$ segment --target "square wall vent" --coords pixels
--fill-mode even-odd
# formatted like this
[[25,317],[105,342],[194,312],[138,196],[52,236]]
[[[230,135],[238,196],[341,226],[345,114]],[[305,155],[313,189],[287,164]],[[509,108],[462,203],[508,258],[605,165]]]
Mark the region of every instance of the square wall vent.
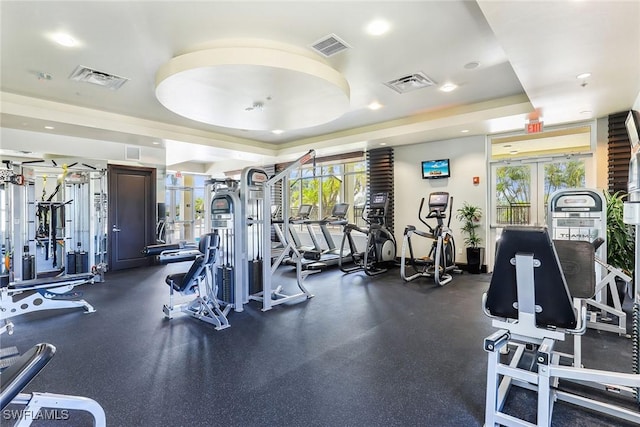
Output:
[[93,84],[114,90],[118,89],[129,80],[126,78],[110,74],[83,66],[79,64],[68,78],[72,80]]
[[422,72],[418,72],[413,74],[401,77],[397,79],[384,83],[388,87],[399,93],[404,93],[431,86],[435,85],[435,82],[427,76]]
[[125,160],[134,161],[141,161],[141,147],[133,146],[125,146]]
[[334,34],[329,34],[311,45],[311,48],[318,53],[326,57],[329,57],[349,48],[351,47],[336,35]]

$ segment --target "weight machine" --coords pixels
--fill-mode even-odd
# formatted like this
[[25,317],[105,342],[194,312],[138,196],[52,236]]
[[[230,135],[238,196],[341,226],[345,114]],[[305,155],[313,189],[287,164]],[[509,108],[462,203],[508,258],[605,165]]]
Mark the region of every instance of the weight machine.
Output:
[[[639,424],[640,413],[622,406],[588,397],[586,393],[576,394],[561,386],[567,381],[613,392],[617,396],[628,394],[637,398],[640,387],[640,376],[637,371],[637,354],[634,358],[634,374],[583,368],[573,356],[558,352],[554,348],[556,341],[564,341],[566,334],[581,335],[587,330],[587,309],[583,299],[591,298],[595,292],[595,256],[593,244],[583,241],[551,240],[545,228],[508,227],[503,231],[497,250],[495,265],[489,289],[483,297],[483,307],[487,315],[493,318],[492,325],[500,330],[484,339],[484,348],[488,355],[485,426],[551,426],[554,402],[561,401]],[[534,391],[537,396],[537,419],[535,424],[502,411],[510,390],[513,385]],[[634,350],[638,348],[636,331]]]
[[[405,228],[404,233],[400,266],[401,277],[406,281],[411,281],[421,277],[433,278],[437,286],[443,286],[452,281],[452,272],[459,272],[455,263],[455,244],[453,234],[450,227],[453,199],[447,192],[434,192],[429,195],[428,204],[429,212],[423,220],[422,215],[425,199],[422,198],[419,209],[418,218],[430,231],[417,230],[415,226],[409,225]],[[415,257],[411,238],[414,235],[433,240],[428,256],[421,258]],[[435,218],[438,224],[432,228],[425,220]],[[413,271],[412,275],[407,273],[407,249],[409,253],[409,264]],[[447,207],[449,207],[449,217],[446,227],[444,223]]]
[[[621,280],[629,284],[632,278],[621,270],[606,263],[607,257],[605,239],[607,234],[606,229],[606,204],[597,190],[584,188],[572,188],[557,191],[550,195],[548,206],[548,223],[550,234],[554,240],[580,240],[593,243],[596,253],[595,262],[597,263],[595,271],[598,279],[594,297],[585,300],[588,311],[588,320],[587,327],[617,333],[623,335],[627,333],[627,316],[622,307],[622,301],[617,291],[616,279]],[[610,295],[611,300],[609,302],[606,294]]]
[[[227,305],[223,308],[218,300],[219,279],[217,271],[221,263],[220,238],[218,232],[202,235],[199,242],[199,250],[202,254],[196,258],[187,272],[168,275],[165,280],[170,288],[170,303],[162,308],[166,318],[172,319],[175,313],[183,313],[202,321],[214,325],[216,330],[224,329],[230,326],[227,315],[232,305]],[[177,305],[173,304],[174,290],[184,296],[196,294],[195,298],[188,302]]]
[[[341,271],[347,273],[363,271],[370,276],[382,274],[388,270],[387,265],[395,261],[396,251],[396,243],[394,235],[386,226],[386,216],[388,209],[388,193],[376,193],[371,198],[366,216],[363,211],[363,218],[369,227],[360,227],[355,224],[345,224],[339,254],[351,254],[346,258],[353,262],[353,266],[348,267],[344,265],[343,256],[338,257],[338,264]],[[352,235],[353,230],[366,235],[366,245],[364,251],[359,251]],[[345,245],[348,241],[349,250],[345,252]]]
[[[31,163],[41,163],[45,161],[34,161],[17,164],[5,160],[6,169],[2,169],[0,191],[2,198],[1,215],[4,262],[0,286],[0,319],[6,323],[8,318],[35,311],[71,308],[82,308],[88,313],[96,310],[81,297],[83,293],[73,290],[78,285],[103,281],[106,270],[106,170],[85,163],[64,165],[51,196],[46,197],[47,190],[44,176],[42,176],[42,200],[36,200],[36,187],[39,177]],[[47,264],[54,261],[55,270],[47,271]],[[47,170],[48,165],[39,165],[38,171]],[[65,248],[73,249],[65,253]],[[39,243],[46,241],[46,245]]]
[[[302,265],[302,255],[291,238],[289,215],[289,185],[288,181],[291,171],[315,158],[315,150],[310,151],[270,178],[265,171],[259,168],[250,167],[243,170],[240,186],[240,193],[242,204],[242,223],[241,228],[246,234],[243,240],[243,265],[246,270],[243,274],[247,281],[248,299],[261,302],[263,311],[270,310],[273,306],[288,303],[299,302],[314,296],[302,284],[308,275],[319,270],[303,270]],[[274,286],[275,272],[288,255],[295,267],[297,292],[288,293],[283,285]],[[280,232],[274,227],[283,247],[278,249],[279,255],[272,258],[271,232],[273,225],[271,211],[275,194],[281,191],[282,204],[282,222]]]

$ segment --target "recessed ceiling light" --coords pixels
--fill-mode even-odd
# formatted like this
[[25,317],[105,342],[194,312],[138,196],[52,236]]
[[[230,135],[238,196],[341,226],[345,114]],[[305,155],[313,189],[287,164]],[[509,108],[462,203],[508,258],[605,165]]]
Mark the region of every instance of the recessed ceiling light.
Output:
[[467,69],[474,69],[479,67],[480,63],[481,62],[476,61],[472,61],[464,65],[464,68]]
[[584,110],[580,111],[580,114],[590,114],[593,112],[590,110]]
[[59,33],[54,33],[49,36],[53,41],[62,46],[67,47],[74,47],[78,45],[78,41],[70,35],[66,33],[62,32],[57,32]]
[[440,88],[441,91],[446,92],[450,92],[456,89],[457,87],[458,86],[452,83],[444,83]]
[[388,32],[390,28],[390,24],[386,21],[379,19],[372,21],[367,25],[366,29],[367,33],[374,36],[378,36]]
[[511,150],[509,153],[512,155],[517,154],[518,152],[518,150]]
[[160,142],[156,141],[153,141],[152,144],[155,145],[160,145]]
[[48,130],[52,130],[56,128],[52,126],[44,126],[44,128]]
[[283,130],[278,129],[270,131],[274,134],[279,135],[283,133],[285,131]]
[[385,146],[388,144],[384,142],[382,142],[378,145]]
[[467,133],[470,131],[468,129],[465,129],[461,130],[461,133]]
[[502,147],[505,148],[510,148],[513,146],[509,144],[506,144]]
[[591,76],[591,73],[583,73],[578,75],[575,77],[578,79],[585,79]]
[[383,105],[376,101],[374,101],[368,105],[368,108],[371,110],[377,110],[383,107]]

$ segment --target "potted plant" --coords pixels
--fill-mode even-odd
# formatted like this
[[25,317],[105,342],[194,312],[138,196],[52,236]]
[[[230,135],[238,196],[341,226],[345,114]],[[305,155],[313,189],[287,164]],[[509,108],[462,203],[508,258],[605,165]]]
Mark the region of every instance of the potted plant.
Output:
[[[607,234],[606,238],[607,246],[607,263],[622,270],[633,278],[635,255],[635,243],[634,228],[623,221],[623,217],[624,201],[628,194],[619,191],[612,194],[604,190],[607,213]],[[626,282],[617,279],[618,292],[622,302],[626,291]]]
[[461,230],[464,236],[464,242],[466,247],[468,272],[476,274],[480,273],[483,260],[484,248],[480,247],[482,239],[478,233],[478,229],[480,226],[480,220],[482,217],[482,211],[480,207],[464,202],[462,207],[457,210],[456,218],[463,223]]

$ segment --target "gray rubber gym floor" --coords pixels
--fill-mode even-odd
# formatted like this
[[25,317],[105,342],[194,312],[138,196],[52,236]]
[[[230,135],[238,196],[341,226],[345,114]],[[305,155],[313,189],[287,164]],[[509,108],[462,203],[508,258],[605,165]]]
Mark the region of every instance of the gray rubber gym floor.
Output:
[[[484,423],[486,355],[482,348],[483,338],[495,331],[481,310],[481,295],[488,287],[489,275],[460,275],[444,288],[436,288],[429,280],[403,283],[396,268],[374,279],[359,273],[344,275],[336,269],[313,275],[305,282],[316,297],[298,304],[262,312],[256,303],[249,303],[243,313],[230,314],[231,328],[219,331],[192,318],[179,316],[170,321],[163,318],[162,307],[168,300],[167,274],[187,270],[189,262],[109,273],[105,283],[81,287],[85,297],[98,311],[90,315],[74,310],[34,313],[14,318],[14,336],[1,335],[2,347],[17,346],[22,353],[38,342],[51,342],[59,352],[26,390],[88,396],[103,405],[109,426],[479,426]],[[584,341],[584,364],[589,367],[631,372],[631,341],[617,335],[589,330]],[[631,425],[557,402],[553,418],[555,426],[594,426]],[[536,403],[528,392],[515,393],[506,405],[515,415],[525,413],[533,421]],[[34,425],[78,426],[91,424],[85,414],[72,412],[69,420],[56,424],[37,421]],[[284,269],[282,282],[294,282],[291,272]],[[1,425],[13,425],[4,416]]]

